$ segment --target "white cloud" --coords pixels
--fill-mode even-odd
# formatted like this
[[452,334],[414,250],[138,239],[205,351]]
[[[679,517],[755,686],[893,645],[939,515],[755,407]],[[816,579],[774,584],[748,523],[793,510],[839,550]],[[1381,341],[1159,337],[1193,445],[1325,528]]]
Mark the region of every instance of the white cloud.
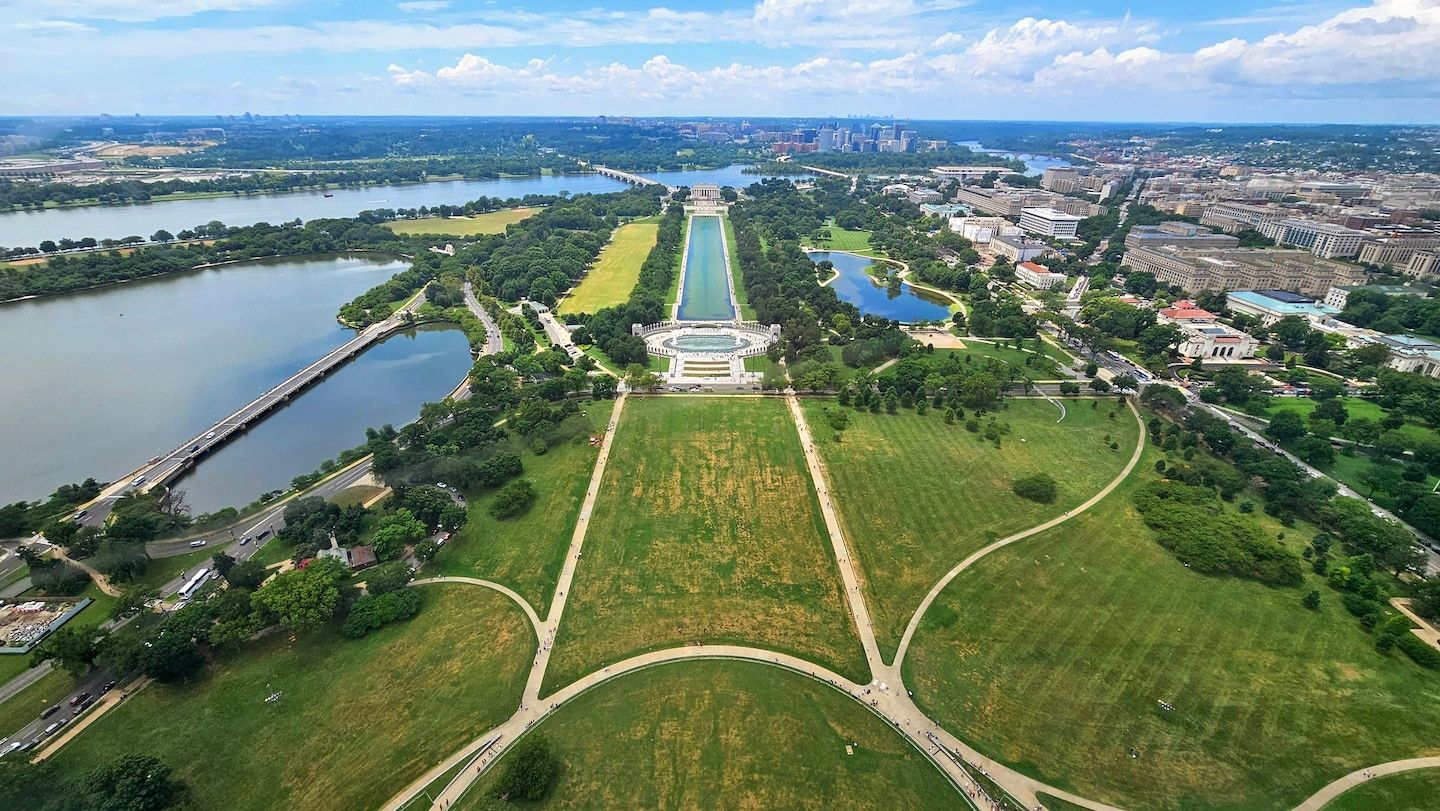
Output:
[[165,18],[184,17],[210,11],[242,11],[278,5],[285,0],[15,0],[5,4],[9,13],[24,17],[41,18],[109,20],[124,22],[147,22]]
[[418,13],[440,11],[449,8],[452,4],[452,0],[411,0],[408,2],[401,2],[396,5],[400,11],[408,13]]

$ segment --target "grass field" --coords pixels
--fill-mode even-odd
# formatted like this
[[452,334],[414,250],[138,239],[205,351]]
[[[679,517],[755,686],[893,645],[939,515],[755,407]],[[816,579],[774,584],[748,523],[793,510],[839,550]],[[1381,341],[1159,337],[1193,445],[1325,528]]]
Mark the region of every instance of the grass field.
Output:
[[827,220],[825,226],[831,233],[831,238],[827,241],[816,241],[807,237],[804,241],[807,246],[837,251],[846,251],[866,254],[877,255],[870,243],[870,232],[863,230],[854,230],[846,229],[835,226],[833,220]]
[[773,399],[673,397],[629,400],[621,419],[547,675],[547,685],[557,688],[600,666],[640,652],[700,642],[754,644],[809,658],[856,680],[867,681],[862,651],[842,596],[840,581],[803,458],[798,433],[781,401]]
[[1377,778],[1344,793],[1325,806],[1324,811],[1375,811],[1380,808],[1389,811],[1433,811],[1440,803],[1440,769],[1421,769]]
[[[1137,809],[1289,808],[1334,778],[1373,763],[1440,752],[1440,679],[1401,656],[1381,654],[1333,593],[1314,577],[1301,588],[1270,588],[1251,581],[1199,575],[1185,568],[1151,538],[1131,506],[1130,492],[1153,475],[1153,449],[1123,486],[1094,509],[1059,527],[991,555],[957,578],[930,610],[905,662],[907,680],[920,704],[940,723],[987,753],[1031,774],[1090,798]],[[1323,595],[1319,611],[1305,609],[1300,598],[1313,587]],[[1173,713],[1159,708],[1160,699],[1174,704]]]
[[354,485],[338,492],[330,498],[330,502],[342,507],[347,507],[353,505],[362,505],[383,491],[383,487],[372,485]]
[[539,212],[541,208],[515,208],[484,213],[468,217],[432,217],[392,221],[383,225],[399,235],[420,235],[473,236],[503,233],[509,225],[522,221]]
[[[1270,406],[1262,416],[1268,419],[1282,411],[1293,411],[1307,420],[1320,402],[1307,397],[1273,398]],[[1345,406],[1347,413],[1350,417],[1363,417],[1371,419],[1378,423],[1385,418],[1387,412],[1379,405],[1369,400],[1357,397],[1343,397],[1338,398]],[[1407,447],[1413,447],[1419,440],[1429,437],[1433,432],[1417,421],[1411,421],[1397,430],[1404,436]]]
[[[531,510],[520,516],[502,521],[488,514],[493,494],[474,494],[468,500],[468,520],[426,568],[425,575],[437,574],[476,577],[506,584],[526,599],[543,616],[547,611],[599,449],[590,447],[586,435],[553,447],[539,457],[527,450],[519,450],[525,470],[523,477],[533,482],[538,496]],[[614,406],[614,401],[594,401],[584,406],[596,434],[603,432]]]
[[[881,651],[889,658],[920,599],[944,573],[972,552],[1001,537],[1050,519],[1086,500],[1119,473],[1133,450],[1138,427],[1127,409],[1109,421],[1110,401],[1093,410],[1085,401],[1070,402],[1067,418],[1058,424],[1056,407],[1042,400],[1015,400],[997,416],[1013,428],[999,449],[957,423],[949,426],[937,411],[921,417],[906,409],[895,415],[850,412],[850,424],[837,444],[823,416],[824,408],[837,406],[829,399],[805,401],[805,411],[825,466],[847,539],[856,554]],[[1014,479],[1044,471],[1060,482],[1060,496],[1054,504],[1036,504],[1012,493]],[[1112,451],[1105,435],[1121,447]]]
[[[535,639],[523,614],[503,596],[474,586],[426,586],[422,592],[426,607],[416,619],[386,627],[360,640],[346,640],[328,630],[291,642],[289,634],[277,634],[240,652],[198,683],[179,687],[151,686],[100,720],[57,755],[57,764],[72,777],[98,763],[130,752],[153,754],[172,766],[189,785],[195,808],[268,809],[374,808],[453,751],[510,715],[518,704]],[[264,700],[272,690],[282,694],[274,704]]]
[[588,312],[593,313],[604,308],[625,304],[634,288],[643,264],[657,240],[659,223],[657,218],[647,218],[622,225],[614,233],[611,240],[602,250],[597,260],[572,292],[561,301],[557,309],[560,314]]
[[[853,700],[805,677],[755,663],[700,661],[665,665],[631,674],[585,693],[536,728],[548,738],[564,765],[556,786],[538,807],[560,809],[599,808],[874,809],[961,808],[964,803],[940,772],[887,725]],[[455,808],[477,808],[507,764],[503,759]],[[845,748],[858,743],[850,755]]]
[[[1013,343],[1009,345],[990,344],[963,338],[966,349],[936,349],[936,354],[954,354],[962,356],[968,355],[978,358],[996,358],[1015,366],[1033,380],[1043,380],[1064,379],[1059,370],[1059,362],[1051,353],[1053,349],[1041,347],[1051,352],[1027,352],[1015,349]],[[1026,365],[1028,359],[1031,365]],[[1033,346],[1027,343],[1027,347]]]
[[[218,543],[174,556],[151,559],[144,573],[135,583],[158,591],[164,584],[176,577],[192,566],[211,559],[216,554],[225,550],[229,542],[225,544]],[[158,595],[164,597],[169,595]]]

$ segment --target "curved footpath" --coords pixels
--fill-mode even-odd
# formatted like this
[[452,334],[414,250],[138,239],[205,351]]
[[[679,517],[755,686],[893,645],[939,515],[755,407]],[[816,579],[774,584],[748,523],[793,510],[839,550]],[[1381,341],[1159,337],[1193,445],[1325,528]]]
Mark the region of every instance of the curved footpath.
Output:
[[1377,777],[1428,768],[1440,768],[1440,757],[1426,757],[1403,760],[1391,761],[1355,771],[1328,784],[1296,807],[1293,811],[1318,811],[1345,792]]

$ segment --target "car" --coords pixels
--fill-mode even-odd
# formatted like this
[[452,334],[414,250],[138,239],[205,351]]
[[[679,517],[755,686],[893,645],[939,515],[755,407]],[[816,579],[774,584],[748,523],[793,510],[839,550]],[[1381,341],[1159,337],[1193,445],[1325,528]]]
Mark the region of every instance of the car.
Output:
[[82,509],[75,514],[74,519],[78,521],[84,519],[88,514],[88,510]]
[[111,690],[116,687],[117,683],[114,679],[104,684],[101,689],[102,694]]
[[43,719],[47,718],[60,710],[60,705],[56,704],[49,707],[41,713],[39,717]]
[[93,705],[97,699],[93,697],[88,697],[78,705],[77,712],[83,712]]
[[260,532],[255,538],[257,542],[264,539],[270,535],[270,530],[267,529]]
[[251,538],[247,536],[240,539],[239,544],[241,546],[249,545]]
[[92,695],[88,692],[81,692],[70,699],[69,704],[72,708],[78,706]]
[[194,453],[199,450],[200,446],[198,444],[190,447],[189,453]]
[[41,737],[48,737],[61,727],[60,721],[49,725],[41,732]]
[[211,431],[204,434],[204,439],[210,440],[216,437],[216,431]]
[[445,483],[441,482],[437,482],[435,486],[441,489],[445,490],[449,489]]
[[202,539],[200,540],[196,540],[189,543],[189,548],[197,548],[205,546],[208,542]]
[[146,476],[142,475],[134,478],[131,482],[131,486],[138,486],[142,484],[146,481]]
[[25,742],[19,741],[14,741],[7,747],[6,754],[12,753],[23,746]]

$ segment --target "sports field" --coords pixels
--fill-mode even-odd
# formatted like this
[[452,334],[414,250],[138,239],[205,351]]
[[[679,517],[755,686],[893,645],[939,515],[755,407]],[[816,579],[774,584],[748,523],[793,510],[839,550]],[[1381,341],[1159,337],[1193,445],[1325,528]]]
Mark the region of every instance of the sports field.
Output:
[[[468,501],[468,521],[441,550],[426,574],[467,576],[496,581],[512,588],[530,603],[542,616],[547,611],[598,452],[583,435],[557,445],[539,456],[515,443],[525,469],[522,477],[532,482],[538,495],[534,504],[525,514],[500,521],[488,513],[496,491],[472,494]],[[614,406],[613,400],[590,401],[583,407],[595,435],[604,431]]]
[[1325,806],[1324,811],[1375,811],[1380,808],[1386,811],[1433,811],[1440,803],[1440,770],[1432,768],[1412,771],[1376,778],[1346,792]]
[[701,642],[759,645],[805,657],[859,681],[867,681],[862,652],[841,593],[841,583],[802,454],[798,432],[781,400],[729,397],[630,398],[622,415],[546,677],[547,691],[607,664],[641,652]]
[[659,223],[657,218],[647,218],[622,225],[614,233],[611,240],[602,250],[598,258],[573,291],[560,302],[557,312],[564,314],[587,312],[592,313],[604,308],[625,304],[634,288],[642,266],[657,241]]
[[523,613],[504,596],[475,586],[423,586],[425,608],[414,620],[388,626],[360,640],[347,640],[327,630],[292,641],[288,633],[276,634],[221,663],[197,683],[179,687],[152,685],[94,724],[55,757],[66,776],[78,777],[94,765],[127,753],[152,754],[175,768],[175,775],[189,784],[193,808],[306,809],[373,808],[459,747],[510,715],[518,704],[535,639]]
[[[553,808],[892,809],[961,808],[962,802],[944,776],[887,724],[848,697],[803,676],[756,663],[699,661],[665,665],[628,675],[584,693],[535,729],[547,737],[564,767],[550,795],[534,807]],[[507,764],[504,759],[455,808],[477,810]]]
[[[1151,478],[1159,454],[1148,450],[1134,475],[1097,507],[1065,524],[993,554],[959,576],[930,610],[906,658],[905,671],[916,701],[939,722],[986,753],[1033,775],[1090,798],[1129,808],[1174,809],[1289,808],[1337,777],[1374,763],[1440,752],[1440,679],[1401,656],[1378,654],[1370,637],[1317,577],[1298,588],[1271,588],[1251,581],[1201,575],[1188,570],[1153,540],[1131,506],[1130,491]],[[1322,608],[1312,612],[1300,603],[1310,588],[1322,592]]]
[[[1117,403],[1111,399],[1092,409],[1087,401],[1069,401],[1067,418],[1057,424],[1058,408],[1042,400],[1014,400],[995,416],[1012,427],[999,448],[959,423],[946,424],[937,409],[922,417],[904,408],[897,415],[850,412],[849,423],[838,444],[825,419],[824,408],[837,408],[829,399],[805,401],[805,412],[822,458],[846,536],[859,563],[881,652],[889,658],[920,600],[946,571],[986,544],[1059,515],[1090,498],[1121,471],[1132,454],[1138,429],[1128,409],[1122,408],[1113,421],[1109,417]],[[1059,495],[1054,504],[1038,504],[1013,494],[1014,480],[1043,471],[1059,481]]]
[[503,233],[508,225],[519,222],[539,212],[540,208],[526,208],[522,207],[489,212],[468,217],[431,217],[393,221],[385,223],[385,227],[400,235],[422,235],[471,236]]

